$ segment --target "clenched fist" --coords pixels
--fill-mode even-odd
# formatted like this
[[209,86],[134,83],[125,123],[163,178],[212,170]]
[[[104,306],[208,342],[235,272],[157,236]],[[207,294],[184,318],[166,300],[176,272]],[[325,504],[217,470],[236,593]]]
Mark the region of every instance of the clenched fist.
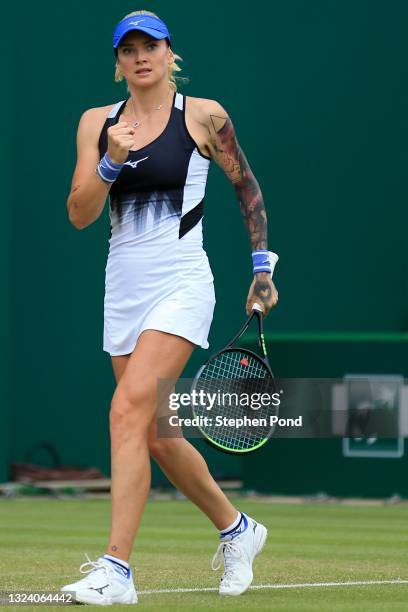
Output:
[[126,122],[125,121],[121,121],[116,124],[109,127],[107,131],[108,139],[108,147],[107,151],[110,158],[114,163],[120,164],[125,162],[129,154],[129,150],[134,144],[134,137],[135,129]]
[[278,301],[278,292],[274,284],[270,273],[263,272],[255,274],[255,275],[248,294],[246,306],[246,311],[249,316],[252,311],[252,307],[254,303],[258,303],[262,307],[264,316],[266,316],[272,307],[276,305]]

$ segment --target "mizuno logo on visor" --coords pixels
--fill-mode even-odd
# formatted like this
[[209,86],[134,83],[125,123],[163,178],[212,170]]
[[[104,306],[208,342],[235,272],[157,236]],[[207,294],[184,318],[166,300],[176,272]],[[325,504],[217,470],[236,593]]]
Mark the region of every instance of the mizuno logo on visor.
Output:
[[132,21],[128,23],[128,25],[132,25],[136,26],[140,23],[146,20],[144,19],[142,19],[138,21]]

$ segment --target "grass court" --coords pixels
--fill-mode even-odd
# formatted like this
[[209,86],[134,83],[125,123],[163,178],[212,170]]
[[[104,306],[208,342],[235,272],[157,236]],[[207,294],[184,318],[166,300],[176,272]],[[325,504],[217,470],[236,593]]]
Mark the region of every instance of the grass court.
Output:
[[[241,597],[221,598],[216,591],[220,572],[212,572],[210,564],[218,543],[217,534],[210,523],[191,503],[184,501],[148,501],[131,561],[139,596],[139,609],[166,610],[272,610],[276,612],[347,612],[408,611],[408,504],[372,506],[347,506],[339,504],[276,504],[234,497],[236,506],[269,527],[269,537],[264,550],[255,560],[253,588]],[[0,565],[1,591],[56,591],[66,583],[79,579],[79,565],[86,561],[84,552],[93,560],[104,552],[109,526],[109,500],[33,499],[1,499],[0,504],[1,545]],[[50,609],[61,610],[61,606],[46,606]],[[24,609],[38,609],[39,606],[24,606]],[[120,610],[124,606],[110,606]]]

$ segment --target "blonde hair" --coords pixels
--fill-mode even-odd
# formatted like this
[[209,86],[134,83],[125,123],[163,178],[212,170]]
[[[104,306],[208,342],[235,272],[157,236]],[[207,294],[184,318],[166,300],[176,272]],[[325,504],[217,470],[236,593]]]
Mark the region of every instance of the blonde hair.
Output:
[[[168,67],[168,79],[170,87],[175,91],[177,91],[177,84],[176,79],[185,82],[189,79],[182,77],[177,77],[176,73],[182,70],[175,60],[183,61],[181,57],[173,52],[174,57],[174,61]],[[141,10],[130,13],[121,20],[138,15],[148,15],[154,17],[159,18],[155,13],[145,10]],[[123,76],[116,62],[115,72],[115,76],[114,78],[115,82],[119,82],[123,80]]]

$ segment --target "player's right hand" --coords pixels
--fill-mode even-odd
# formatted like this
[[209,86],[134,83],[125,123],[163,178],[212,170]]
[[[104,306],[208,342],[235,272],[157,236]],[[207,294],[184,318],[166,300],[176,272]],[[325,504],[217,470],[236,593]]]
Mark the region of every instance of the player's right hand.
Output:
[[109,127],[107,131],[108,139],[108,145],[107,152],[111,160],[115,163],[119,164],[125,162],[129,154],[129,150],[134,144],[134,137],[135,129],[126,122],[125,121],[121,121],[116,124]]

